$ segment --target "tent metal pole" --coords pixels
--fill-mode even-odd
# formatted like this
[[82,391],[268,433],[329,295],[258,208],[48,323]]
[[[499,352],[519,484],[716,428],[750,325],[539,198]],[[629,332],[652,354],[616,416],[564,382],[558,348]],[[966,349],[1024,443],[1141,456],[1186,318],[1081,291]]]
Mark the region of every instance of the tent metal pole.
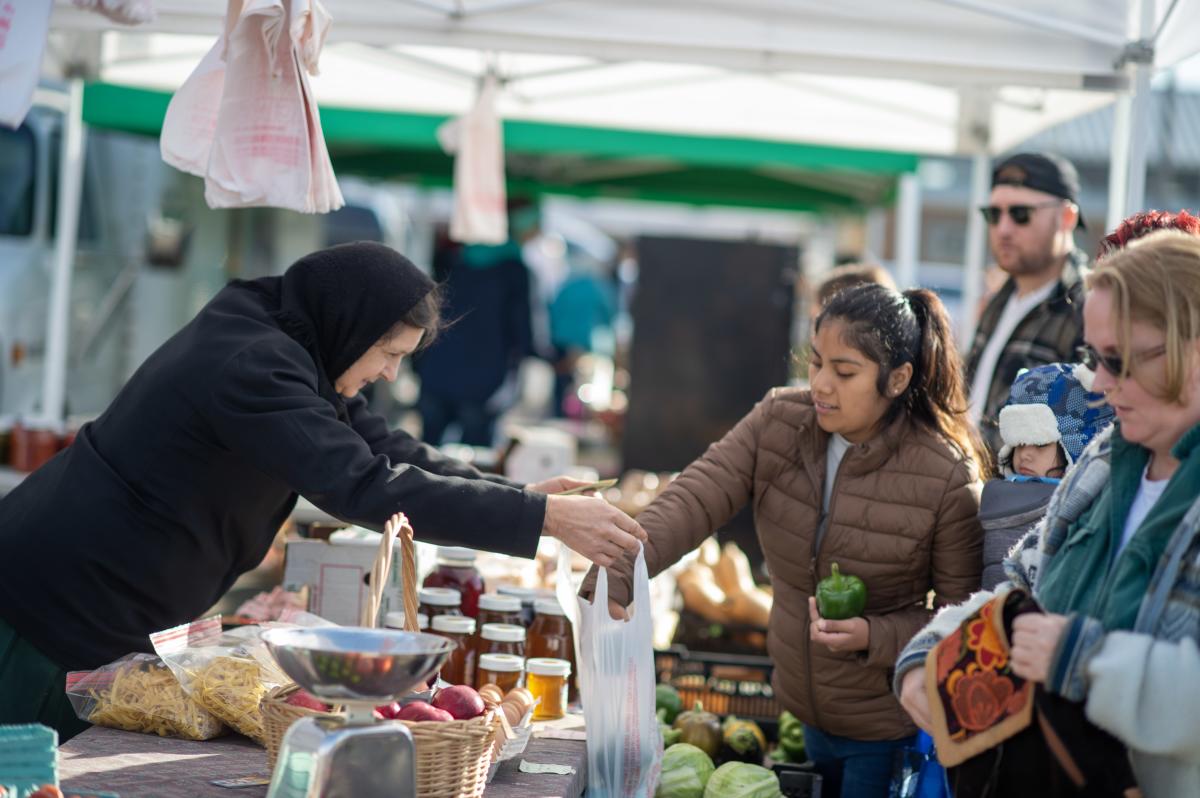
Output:
[[962,314],[958,321],[957,336],[961,350],[966,352],[978,322],[976,308],[982,295],[985,259],[986,230],[983,218],[977,209],[987,203],[990,191],[991,159],[986,150],[978,150],[971,159],[970,205],[968,209],[964,264]]
[[1129,156],[1132,122],[1132,99],[1129,93],[1122,91],[1114,104],[1114,121],[1110,153],[1107,213],[1105,232],[1113,230],[1125,218],[1128,194]]
[[919,254],[921,219],[921,194],[919,178],[916,173],[905,173],[900,176],[896,217],[896,245],[895,278],[900,290],[916,287],[918,278],[917,269]]
[[69,343],[71,286],[76,249],[84,164],[86,130],[82,118],[84,84],[82,78],[74,77],[68,81],[68,106],[63,118],[63,130],[56,215],[57,223],[49,312],[47,319],[47,341],[42,396],[42,421],[60,428],[65,419],[65,393]]
[[[1149,118],[1151,111],[1151,80],[1153,73],[1153,50],[1143,48],[1138,55],[1124,63],[1124,69],[1130,80],[1129,88],[1119,94],[1114,110],[1114,124],[1111,144],[1107,223],[1106,230],[1113,230],[1125,217],[1143,208],[1144,204],[1147,152],[1150,137]],[[1132,31],[1131,38],[1145,42],[1155,29],[1155,4],[1150,0],[1142,0],[1135,11],[1136,17],[1131,19]]]
[[1003,6],[983,0],[935,0],[940,3],[961,8],[1023,25],[1029,27],[1069,36],[1080,40],[1108,46],[1123,47],[1126,43],[1125,37],[1117,34],[1108,34],[1089,26],[1052,18],[1031,12]]
[[[1147,157],[1150,140],[1150,119],[1152,99],[1151,82],[1153,75],[1153,54],[1144,52],[1131,65],[1131,118],[1128,172],[1125,202],[1125,215],[1144,209],[1145,193]],[[1156,3],[1151,0],[1141,0],[1139,5],[1138,40],[1145,42],[1156,33]]]

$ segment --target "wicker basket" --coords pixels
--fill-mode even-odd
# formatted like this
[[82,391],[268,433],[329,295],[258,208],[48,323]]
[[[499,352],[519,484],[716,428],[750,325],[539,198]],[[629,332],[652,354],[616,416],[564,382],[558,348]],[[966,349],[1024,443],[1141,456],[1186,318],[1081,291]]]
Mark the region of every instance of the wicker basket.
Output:
[[[402,721],[412,734],[416,761],[416,790],[418,798],[479,798],[484,791],[500,725],[499,714],[493,705],[480,717],[462,721],[413,723]],[[402,587],[405,610],[405,630],[417,632],[417,597],[415,571],[415,551],[411,528],[403,515],[396,515],[387,523],[370,581],[371,593],[361,621],[363,626],[375,626],[383,588],[390,570],[394,540],[399,536],[402,543]],[[285,703],[285,698],[299,688],[294,683],[271,690],[261,701],[269,766],[274,769],[283,737],[292,723],[306,716],[338,718],[337,713],[325,713]]]
[[334,712],[323,712],[287,703],[285,699],[299,689],[298,685],[291,683],[286,685],[278,686],[267,693],[260,702],[260,710],[263,722],[264,739],[268,760],[268,768],[273,771],[276,763],[283,737],[292,723],[304,717],[335,718],[339,715]]
[[497,714],[494,709],[477,718],[462,721],[409,723],[402,721],[412,734],[416,759],[416,793],[419,798],[478,798],[483,795],[492,761],[494,742],[497,731]]

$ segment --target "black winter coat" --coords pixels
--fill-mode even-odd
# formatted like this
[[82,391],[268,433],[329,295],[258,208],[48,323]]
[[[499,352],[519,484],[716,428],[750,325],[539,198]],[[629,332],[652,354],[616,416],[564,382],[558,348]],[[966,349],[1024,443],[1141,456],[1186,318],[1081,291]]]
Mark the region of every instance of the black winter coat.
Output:
[[66,670],[95,668],[133,651],[148,651],[149,633],[188,621],[212,606],[240,574],[258,565],[300,493],[336,518],[377,529],[396,511],[406,512],[420,540],[533,557],[544,519],[545,497],[451,459],[402,432],[389,432],[382,417],[369,413],[361,396],[345,401],[349,421],[339,420],[334,404],[320,395],[315,360],[271,316],[271,293],[236,283],[226,288],[141,366],[99,419],[83,427],[75,442],[0,501],[0,615],[25,639]]

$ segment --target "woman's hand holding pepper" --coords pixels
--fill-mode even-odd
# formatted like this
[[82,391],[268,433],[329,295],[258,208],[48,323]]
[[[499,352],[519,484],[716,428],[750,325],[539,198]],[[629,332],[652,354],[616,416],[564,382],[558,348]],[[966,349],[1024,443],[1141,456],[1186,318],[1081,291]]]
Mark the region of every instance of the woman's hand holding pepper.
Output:
[[833,652],[853,652],[865,650],[869,647],[869,624],[865,618],[857,617],[844,620],[830,620],[822,618],[819,613],[815,597],[809,596],[810,640],[827,646]]

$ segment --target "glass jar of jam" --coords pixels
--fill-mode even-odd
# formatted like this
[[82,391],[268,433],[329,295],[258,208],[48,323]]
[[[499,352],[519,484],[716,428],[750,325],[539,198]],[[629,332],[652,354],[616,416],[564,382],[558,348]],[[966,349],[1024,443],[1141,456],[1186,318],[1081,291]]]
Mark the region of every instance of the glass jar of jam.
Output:
[[438,588],[422,588],[418,593],[419,606],[418,611],[431,619],[440,615],[448,615],[459,616],[463,615],[461,608],[461,594],[456,590],[448,588]]
[[453,641],[456,647],[441,668],[440,678],[453,685],[471,684],[474,680],[476,665],[475,649],[471,644],[471,638],[475,631],[475,620],[461,616],[439,615],[431,620],[432,632]]
[[508,654],[524,658],[525,653],[526,629],[520,625],[502,624],[486,624],[480,628],[478,649],[481,656],[485,654]]
[[518,656],[503,654],[485,654],[479,657],[475,685],[477,690],[488,684],[495,684],[504,694],[521,685],[524,668],[524,659]]
[[549,658],[531,658],[526,661],[526,679],[527,687],[535,701],[533,720],[552,720],[564,717],[568,701],[568,683],[572,668],[571,663],[563,659]]
[[[550,658],[566,660],[570,663],[573,672],[575,668],[575,651],[571,624],[557,600],[549,597],[535,601],[535,616],[527,634],[526,655],[535,658]],[[573,700],[577,695],[577,686],[572,678],[569,685],[569,694]]]
[[462,614],[473,618],[477,616],[479,597],[484,593],[484,581],[475,566],[476,552],[470,549],[454,547],[439,547],[436,567],[424,578],[423,587],[451,588],[460,592],[462,598],[461,607]]
[[[396,611],[388,612],[385,616],[384,626],[389,629],[404,630],[405,616],[405,611]],[[418,613],[417,618],[417,623],[418,631],[425,631],[429,629],[430,623],[429,616],[423,613]]]

